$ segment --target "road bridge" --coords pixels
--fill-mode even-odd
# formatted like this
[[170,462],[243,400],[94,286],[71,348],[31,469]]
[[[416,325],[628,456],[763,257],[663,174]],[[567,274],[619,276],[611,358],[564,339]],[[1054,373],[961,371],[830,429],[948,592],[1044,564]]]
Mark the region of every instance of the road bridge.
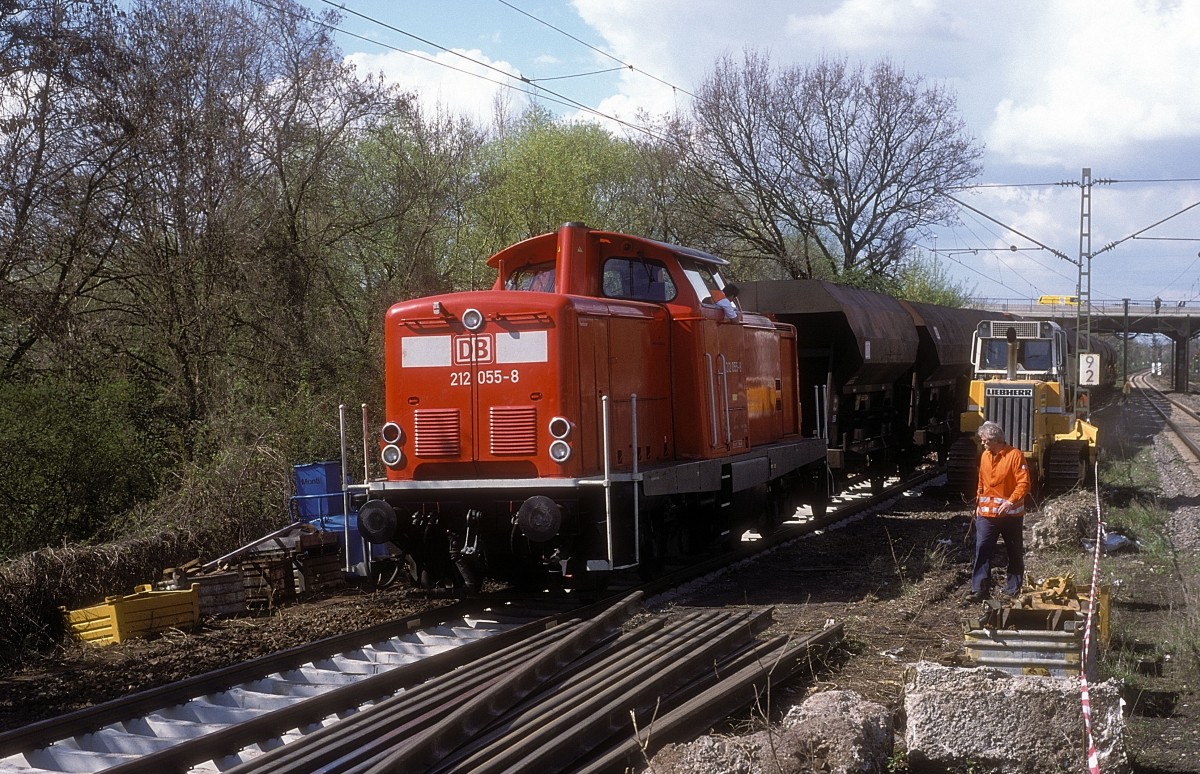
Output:
[[[1187,391],[1189,384],[1190,349],[1192,340],[1200,331],[1200,301],[1186,302],[1123,299],[1116,301],[1092,301],[1090,326],[1093,333],[1118,334],[1123,333],[1160,334],[1170,339],[1174,345],[1171,368],[1173,389],[1177,391]],[[981,298],[969,300],[968,306],[983,310],[1009,313],[1022,318],[1051,319],[1068,328],[1074,329],[1078,318],[1079,307],[1068,297],[1048,297],[1054,303],[1041,303],[1048,299],[1011,299]]]

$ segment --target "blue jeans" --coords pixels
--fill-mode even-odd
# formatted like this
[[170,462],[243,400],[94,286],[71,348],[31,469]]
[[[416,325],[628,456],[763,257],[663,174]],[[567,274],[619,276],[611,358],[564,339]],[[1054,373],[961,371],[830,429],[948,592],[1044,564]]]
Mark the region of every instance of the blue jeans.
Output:
[[998,539],[1003,538],[1008,558],[1006,593],[1013,595],[1018,593],[1022,584],[1024,572],[1023,549],[1023,516],[1007,516],[987,517],[975,516],[976,541],[974,561],[972,571],[972,592],[988,594],[991,578],[992,558]]

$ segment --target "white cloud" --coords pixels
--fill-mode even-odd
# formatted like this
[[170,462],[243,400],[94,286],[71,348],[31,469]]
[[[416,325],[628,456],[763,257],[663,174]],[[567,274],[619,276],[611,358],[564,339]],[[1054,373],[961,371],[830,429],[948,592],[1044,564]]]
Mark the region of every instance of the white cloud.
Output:
[[[422,52],[408,52],[388,51],[380,54],[352,53],[347,58],[361,74],[381,74],[387,81],[416,94],[423,108],[431,112],[439,107],[468,115],[481,124],[489,124],[497,96],[518,110],[529,100],[521,89],[527,88],[520,81],[519,71],[508,62],[491,60],[479,50],[452,49],[454,53],[442,52],[432,55]],[[509,88],[506,83],[520,88]]]
[[930,38],[953,39],[959,36],[955,17],[940,8],[937,0],[909,0],[905,2],[882,0],[846,0],[826,13],[788,14],[786,30],[789,35],[805,41],[827,40],[835,42],[837,47],[860,54],[870,55],[882,48],[893,47],[897,41]]
[[1169,5],[1128,0],[1108,0],[1087,5],[1067,2],[1050,3],[1034,24],[1037,32],[1026,38],[1015,38],[1011,61],[986,139],[993,153],[1019,164],[1062,164],[1083,156],[1096,162],[1117,160],[1128,144],[1195,135],[1200,122],[1200,95],[1194,87],[1200,75],[1200,5],[1193,3]]

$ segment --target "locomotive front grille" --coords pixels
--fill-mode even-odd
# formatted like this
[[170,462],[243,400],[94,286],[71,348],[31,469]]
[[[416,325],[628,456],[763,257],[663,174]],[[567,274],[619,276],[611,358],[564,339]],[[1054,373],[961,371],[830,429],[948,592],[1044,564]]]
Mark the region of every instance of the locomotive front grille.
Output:
[[1034,414],[1035,410],[1034,389],[1032,385],[990,384],[985,386],[984,407],[984,418],[997,423],[1003,428],[1009,443],[1023,451],[1031,451],[1034,435]]
[[532,406],[492,406],[490,410],[490,449],[492,455],[535,455],[537,450],[537,424],[536,408]]
[[1007,335],[1007,331],[1010,327],[1015,330],[1018,339],[1035,339],[1040,337],[1040,325],[1039,321],[1019,320],[993,320],[984,322],[990,325],[990,337],[997,338],[1003,338]]
[[414,430],[415,454],[419,457],[449,457],[458,456],[460,449],[460,417],[458,409],[419,409],[415,411]]

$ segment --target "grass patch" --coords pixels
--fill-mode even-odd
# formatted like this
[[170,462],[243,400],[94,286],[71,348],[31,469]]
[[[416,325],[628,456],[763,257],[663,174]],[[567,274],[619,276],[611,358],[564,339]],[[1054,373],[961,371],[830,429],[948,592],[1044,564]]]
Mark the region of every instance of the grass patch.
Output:
[[[1136,551],[1101,556],[1100,580],[1114,588],[1109,647],[1100,650],[1098,665],[1103,676],[1119,678],[1136,693],[1153,692],[1172,679],[1194,676],[1200,669],[1200,600],[1197,585],[1200,574],[1200,564],[1194,556],[1178,554],[1171,542],[1167,526],[1172,513],[1158,505],[1159,478],[1151,446],[1146,446],[1130,457],[1117,460],[1101,468],[1102,518],[1110,533],[1120,533],[1136,541]],[[1077,563],[1077,578],[1091,578],[1090,554]]]

